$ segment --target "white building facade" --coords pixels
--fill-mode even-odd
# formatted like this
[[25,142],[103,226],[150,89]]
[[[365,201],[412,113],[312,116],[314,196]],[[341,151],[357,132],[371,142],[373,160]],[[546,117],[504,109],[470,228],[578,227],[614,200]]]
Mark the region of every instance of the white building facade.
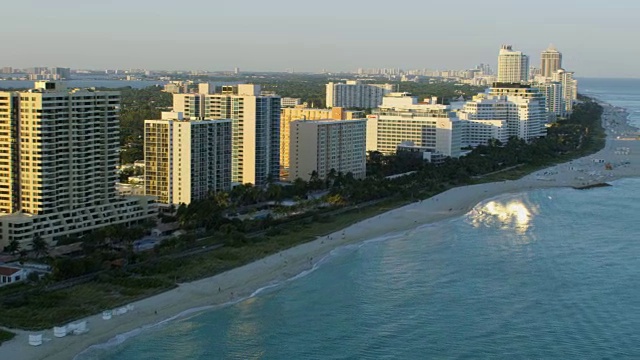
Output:
[[463,128],[459,120],[449,106],[437,104],[432,100],[426,103],[418,103],[417,98],[407,93],[392,93],[384,97],[383,104],[368,118],[370,130],[368,133],[373,133],[374,129],[377,134],[375,143],[368,141],[368,150],[376,150],[386,155],[395,154],[398,146],[409,141],[417,147],[425,148],[445,156],[456,157],[460,156],[461,140]]
[[566,71],[563,69],[558,69],[553,75],[553,81],[558,82],[562,84],[562,95],[564,103],[565,109],[565,113],[570,114],[573,110],[573,105],[577,98],[577,90],[578,82],[574,78],[574,73]]
[[527,82],[529,79],[529,57],[521,52],[513,50],[511,45],[503,45],[500,50],[498,58],[498,69],[497,82],[504,83],[518,83]]
[[356,80],[351,80],[344,83],[335,83],[331,82],[326,85],[326,108],[336,107],[353,108],[374,108],[382,104],[382,100],[385,95],[393,91],[393,85],[389,84],[366,84]]
[[538,89],[525,84],[502,84],[496,83],[490,90],[488,94],[479,94],[470,101],[457,114],[463,120],[478,124],[466,124],[468,134],[465,137],[466,145],[473,146],[486,142],[493,138],[504,142],[511,137],[517,137],[529,141],[546,135],[545,125],[548,121],[544,95]]
[[563,86],[561,82],[553,81],[545,81],[545,82],[534,85],[542,92],[545,97],[545,106],[548,113],[556,118],[559,117],[563,117],[567,115],[564,95]]
[[36,81],[35,89],[22,92],[0,92],[0,161],[3,165],[0,174],[0,247],[5,246],[14,239],[21,243],[23,248],[29,248],[34,237],[38,236],[47,241],[52,241],[71,234],[84,232],[115,224],[129,224],[153,218],[157,211],[155,201],[148,197],[121,197],[116,193],[117,171],[119,160],[119,117],[120,93],[115,91],[97,91],[90,89],[67,89],[63,82]]

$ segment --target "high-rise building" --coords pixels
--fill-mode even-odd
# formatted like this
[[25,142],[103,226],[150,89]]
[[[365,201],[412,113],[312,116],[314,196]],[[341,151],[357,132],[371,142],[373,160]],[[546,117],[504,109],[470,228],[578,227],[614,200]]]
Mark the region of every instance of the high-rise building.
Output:
[[284,180],[288,178],[289,160],[290,130],[290,122],[298,120],[306,120],[308,121],[323,120],[327,121],[332,120],[348,120],[361,119],[365,118],[364,112],[360,111],[354,111],[346,110],[340,107],[335,107],[331,109],[324,109],[306,108],[303,106],[297,106],[293,108],[282,108],[280,124],[280,163],[281,169],[280,174],[280,178]]
[[562,68],[562,55],[552,44],[548,48],[541,53],[541,75],[547,78],[552,78],[554,73],[558,70]]
[[501,83],[518,83],[527,82],[529,78],[528,74],[529,68],[529,60],[528,56],[519,51],[514,51],[511,45],[502,45],[498,58],[498,72],[497,81]]
[[319,178],[324,179],[333,170],[345,174],[350,173],[357,179],[366,177],[366,120],[362,120],[298,121],[291,122],[290,163],[290,180],[300,179],[309,180],[313,171],[317,172]]
[[154,200],[148,197],[121,197],[116,194],[117,170],[119,159],[119,115],[120,93],[115,91],[67,90],[64,84],[59,82],[41,81],[36,83],[34,89],[21,92],[0,92],[0,199],[0,249],[15,239],[24,247],[29,247],[35,236],[50,241],[72,234],[84,232],[115,224],[128,224],[155,217],[157,210]]
[[280,123],[281,101],[280,97],[276,95],[262,95],[260,85],[246,84],[241,84],[230,86],[222,86],[220,93],[210,94],[173,94],[173,101],[174,111],[183,113],[186,118],[193,119],[231,119],[233,143],[232,148],[232,182],[239,183],[250,183],[260,187],[265,184],[271,179],[278,178],[280,170]]
[[144,145],[145,167],[145,194],[156,196],[161,204],[188,204],[195,200],[205,199],[211,192],[228,191],[231,187],[231,151],[232,147],[231,120],[185,120],[182,113],[164,112],[161,120],[145,120]]
[[387,94],[393,91],[393,84],[366,84],[356,80],[350,80],[345,83],[335,83],[331,82],[326,85],[326,108],[336,107],[353,108],[374,108],[382,104],[382,98]]
[[[545,125],[548,121],[546,109],[545,97],[538,89],[525,84],[505,83],[495,83],[488,94],[479,94],[470,101],[457,114],[462,120],[473,121],[485,121],[487,125],[492,124],[486,121],[499,121],[491,126],[504,127],[502,121],[506,122],[506,132],[502,132],[508,137],[517,137],[528,141],[545,135]],[[469,145],[481,142],[480,135],[476,133],[474,142],[469,141]],[[496,139],[503,141],[505,137]]]
[[577,99],[577,89],[578,83],[576,79],[574,79],[574,73],[566,71],[563,69],[558,69],[553,75],[552,80],[558,82],[562,84],[563,97],[565,109],[567,115],[571,113],[573,109],[573,104]]
[[379,108],[374,110],[372,115],[367,117],[367,128],[376,129],[377,135],[375,144],[369,140],[367,144],[367,150],[376,150],[386,155],[395,154],[398,146],[404,143],[410,142],[415,146],[428,149],[435,153],[441,154],[445,156],[456,157],[460,156],[462,130],[460,122],[449,105],[436,104],[435,98],[423,103],[418,103],[417,98],[408,93],[391,93],[385,97]]
[[565,103],[563,87],[562,83],[557,81],[549,81],[552,79],[547,79],[549,80],[542,83],[534,84],[544,95],[546,100],[545,105],[547,112],[555,118],[565,116],[567,111]]

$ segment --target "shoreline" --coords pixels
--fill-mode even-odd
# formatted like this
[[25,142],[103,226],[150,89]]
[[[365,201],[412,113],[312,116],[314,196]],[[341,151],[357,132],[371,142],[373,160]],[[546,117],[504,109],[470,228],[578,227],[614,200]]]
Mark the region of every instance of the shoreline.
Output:
[[[421,200],[361,221],[346,228],[245,265],[214,276],[189,283],[180,284],[177,288],[133,303],[134,310],[106,321],[98,314],[86,318],[89,332],[78,336],[70,335],[63,338],[55,338],[51,329],[39,332],[14,330],[16,337],[0,346],[0,357],[10,359],[71,359],[94,347],[108,347],[119,343],[148,329],[206,310],[230,305],[257,295],[264,290],[301,277],[316,269],[333,250],[341,247],[408,231],[420,226],[454,218],[465,214],[479,203],[503,194],[516,193],[538,189],[563,187],[584,188],[628,177],[640,177],[640,141],[624,139],[638,130],[628,124],[627,110],[598,101],[604,108],[602,122],[607,134],[606,146],[595,154],[537,171],[517,180],[470,185],[454,188],[425,200]],[[28,346],[28,334],[42,333],[44,338],[50,340],[37,347]],[[604,170],[604,164],[593,160],[601,159],[614,165],[613,170]],[[620,152],[617,148],[629,148],[629,152]]]

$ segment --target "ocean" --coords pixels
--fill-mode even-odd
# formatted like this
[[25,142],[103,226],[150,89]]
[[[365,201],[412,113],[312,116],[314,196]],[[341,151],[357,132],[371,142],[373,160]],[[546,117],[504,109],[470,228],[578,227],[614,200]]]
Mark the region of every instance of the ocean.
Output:
[[[640,358],[640,281],[637,276],[640,271],[640,222],[637,215],[640,211],[640,179],[624,179],[613,182],[614,186],[589,190],[547,189],[504,195],[483,201],[466,215],[396,234],[381,234],[379,238],[339,248],[320,261],[312,272],[263,291],[239,303],[190,315],[105,345],[94,346],[78,356],[77,360],[193,359],[308,359],[551,358],[575,359],[594,358]],[[640,80],[580,79],[581,92],[619,106],[627,107],[632,115],[640,112]]]

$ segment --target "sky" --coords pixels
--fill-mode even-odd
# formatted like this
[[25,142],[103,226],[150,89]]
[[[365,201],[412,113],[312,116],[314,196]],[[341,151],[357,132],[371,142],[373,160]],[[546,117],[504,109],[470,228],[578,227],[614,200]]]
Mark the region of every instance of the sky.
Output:
[[79,69],[220,70],[284,71],[293,68],[296,72],[347,71],[359,68],[446,69],[468,69],[482,63],[496,64],[500,44],[509,44],[529,55],[531,65],[540,66],[540,52],[553,43],[563,55],[563,67],[581,77],[640,77],[640,43],[635,40],[640,31],[640,0],[536,0],[532,1],[504,0],[448,0],[436,1],[324,0],[320,1],[290,0],[190,0],[186,1],[166,0],[22,0],[2,3],[0,29],[0,67],[58,66]]

